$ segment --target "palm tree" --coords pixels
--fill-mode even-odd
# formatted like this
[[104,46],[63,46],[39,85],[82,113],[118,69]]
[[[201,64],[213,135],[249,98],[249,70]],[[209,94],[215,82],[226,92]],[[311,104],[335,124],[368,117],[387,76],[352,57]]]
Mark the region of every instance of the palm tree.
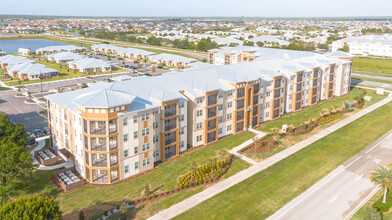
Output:
[[377,169],[371,173],[371,178],[372,182],[373,182],[384,187],[384,190],[383,203],[386,203],[386,198],[388,190],[390,190],[392,187],[392,168],[387,166],[379,166],[381,167]]

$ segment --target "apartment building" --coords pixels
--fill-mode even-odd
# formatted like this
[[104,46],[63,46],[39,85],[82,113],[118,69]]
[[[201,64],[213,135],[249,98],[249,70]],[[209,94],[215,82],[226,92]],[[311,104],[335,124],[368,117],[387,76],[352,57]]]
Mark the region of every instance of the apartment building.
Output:
[[339,58],[339,54],[333,54],[333,58],[309,52],[278,50],[266,51],[261,57],[269,57],[251,62],[242,62],[231,65],[208,65],[181,72],[172,72],[157,76],[110,83],[100,83],[84,89],[45,96],[48,100],[48,120],[52,146],[55,151],[65,155],[73,155],[68,157],[74,164],[78,172],[91,183],[109,184],[153,168],[155,162],[166,160],[181,153],[192,147],[213,143],[222,137],[240,132],[266,121],[277,119],[285,113],[299,111],[308,106],[314,105],[323,100],[346,94],[350,91],[351,61],[346,58]]
[[331,49],[334,52],[344,47],[346,43],[349,47],[349,53],[354,54],[365,56],[369,55],[374,56],[383,56],[392,57],[392,34],[385,34],[383,35],[370,35],[350,37],[332,42]]

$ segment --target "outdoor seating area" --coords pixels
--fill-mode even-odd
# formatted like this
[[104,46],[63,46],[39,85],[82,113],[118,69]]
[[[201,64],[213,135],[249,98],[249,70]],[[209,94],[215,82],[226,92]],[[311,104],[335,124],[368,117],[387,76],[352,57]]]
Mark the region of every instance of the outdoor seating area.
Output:
[[61,161],[61,158],[57,155],[49,148],[45,148],[35,152],[35,157],[39,162],[41,164],[46,166],[50,166],[55,164],[60,161]]
[[75,171],[73,167],[64,170],[58,171],[60,172],[55,173],[55,177],[61,188],[66,192],[70,190],[74,189],[80,186],[84,185],[84,181],[79,177],[75,174]]

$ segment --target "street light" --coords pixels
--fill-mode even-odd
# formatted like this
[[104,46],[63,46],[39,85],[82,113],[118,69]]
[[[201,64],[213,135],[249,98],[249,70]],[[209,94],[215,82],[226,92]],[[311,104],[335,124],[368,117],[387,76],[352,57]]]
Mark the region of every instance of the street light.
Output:
[[40,84],[41,90],[40,89],[41,93],[43,91],[42,88],[42,81],[44,78],[40,69],[40,75],[39,76],[40,80]]

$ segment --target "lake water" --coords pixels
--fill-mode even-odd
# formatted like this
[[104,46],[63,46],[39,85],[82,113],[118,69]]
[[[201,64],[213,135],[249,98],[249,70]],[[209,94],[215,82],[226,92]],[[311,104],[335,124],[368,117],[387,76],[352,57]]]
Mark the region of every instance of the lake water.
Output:
[[0,49],[8,53],[16,53],[18,52],[18,48],[30,48],[34,53],[36,49],[49,46],[54,46],[69,45],[69,44],[53,41],[41,39],[16,39],[14,40],[0,40]]

